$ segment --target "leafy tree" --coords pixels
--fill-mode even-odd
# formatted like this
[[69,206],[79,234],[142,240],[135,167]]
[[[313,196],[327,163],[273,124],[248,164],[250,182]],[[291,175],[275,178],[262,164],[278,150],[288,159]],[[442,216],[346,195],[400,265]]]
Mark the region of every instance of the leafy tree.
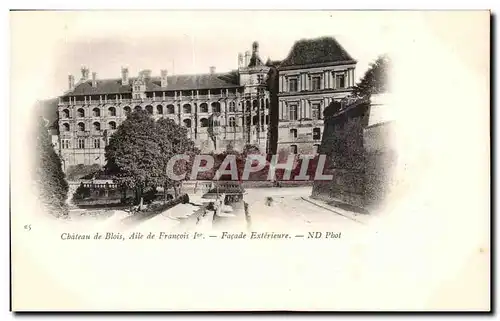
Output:
[[65,175],[62,169],[62,163],[60,158],[54,150],[48,130],[45,122],[40,116],[37,122],[35,147],[36,155],[34,166],[33,176],[39,195],[40,200],[44,203],[49,211],[56,216],[67,214],[66,202],[68,191],[68,185],[65,179]]
[[[172,156],[179,154],[187,154],[192,156],[199,152],[194,146],[194,142],[187,137],[187,130],[170,119],[161,119],[156,121],[145,111],[140,110],[132,112],[112,135],[108,146],[106,146],[106,172],[115,176],[116,182],[126,188],[133,188],[136,192],[135,202],[142,205],[144,192],[147,188],[154,189],[162,185],[165,189],[173,187],[177,197],[179,193],[180,182],[171,180],[167,172],[167,165]],[[185,172],[190,167],[190,162],[180,160],[175,163],[174,172],[178,174]]]
[[369,98],[370,95],[380,93],[387,91],[388,87],[388,74],[391,67],[391,61],[389,57],[385,54],[378,57],[375,62],[371,64],[369,69],[365,73],[363,77],[354,87],[353,91],[353,95],[364,98]]
[[[176,198],[180,193],[181,182],[172,180],[167,172],[167,165],[172,156],[181,154],[190,156],[190,160],[192,160],[193,156],[199,153],[199,151],[195,146],[193,141],[188,138],[187,129],[175,123],[174,120],[162,118],[157,121],[155,125],[155,133],[153,137],[158,145],[160,156],[158,160],[160,170],[161,168],[160,182],[164,189],[173,188]],[[173,170],[175,174],[189,173],[191,168],[192,161],[180,160],[176,160]]]
[[145,111],[140,110],[132,112],[111,136],[109,143],[105,149],[105,155],[107,162],[105,167],[107,172],[115,177],[115,181],[123,187],[134,189],[136,193],[135,202],[142,206],[144,190],[148,187],[154,187],[159,186],[162,168],[159,167],[159,160],[161,153],[157,142],[154,137],[155,133],[155,120]]

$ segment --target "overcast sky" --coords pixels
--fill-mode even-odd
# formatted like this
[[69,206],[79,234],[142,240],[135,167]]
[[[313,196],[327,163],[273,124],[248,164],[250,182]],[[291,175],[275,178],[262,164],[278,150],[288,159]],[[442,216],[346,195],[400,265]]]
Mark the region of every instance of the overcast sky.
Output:
[[167,69],[170,74],[207,73],[211,65],[221,72],[236,69],[238,53],[250,50],[253,41],[259,41],[261,58],[265,61],[269,57],[273,60],[280,60],[286,57],[295,41],[304,38],[312,38],[333,35],[358,63],[356,77],[362,77],[368,66],[379,54],[385,51],[387,36],[390,32],[390,16],[383,12],[273,11],[155,11],[133,12],[98,11],[92,12],[45,12],[34,16],[34,27],[30,46],[36,47],[41,64],[37,68],[46,75],[40,88],[41,98],[57,96],[67,89],[68,75],[72,74],[79,80],[81,66],[86,65],[101,78],[119,78],[121,66],[128,66],[132,77],[142,69],[151,69],[153,75],[159,75],[161,69]]

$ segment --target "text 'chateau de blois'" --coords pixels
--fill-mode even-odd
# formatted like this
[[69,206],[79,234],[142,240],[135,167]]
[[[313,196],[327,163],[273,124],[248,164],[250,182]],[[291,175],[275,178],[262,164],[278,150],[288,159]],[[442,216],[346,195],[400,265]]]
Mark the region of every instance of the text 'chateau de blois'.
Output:
[[160,70],[160,76],[153,76],[151,70],[143,70],[135,77],[131,77],[127,68],[121,68],[121,77],[114,79],[98,79],[96,71],[89,76],[89,68],[81,68],[81,78],[75,83],[75,76],[69,75],[68,91],[59,97],[58,112],[58,135],[54,142],[62,158],[64,169],[77,164],[105,164],[105,147],[111,135],[131,111],[138,109],[146,110],[156,119],[163,117],[169,118],[186,127],[189,135],[203,153],[224,151],[230,146],[238,151],[248,144],[257,145],[262,152],[273,153],[315,154],[320,143],[324,127],[323,111],[332,101],[340,101],[350,94],[355,83],[355,72],[356,62],[333,37],[323,37],[296,41],[286,59],[279,61],[261,61],[258,42],[254,42],[251,51],[238,55],[238,69],[230,72],[217,73],[215,67],[210,68],[209,73],[190,75],[169,75],[167,70]]

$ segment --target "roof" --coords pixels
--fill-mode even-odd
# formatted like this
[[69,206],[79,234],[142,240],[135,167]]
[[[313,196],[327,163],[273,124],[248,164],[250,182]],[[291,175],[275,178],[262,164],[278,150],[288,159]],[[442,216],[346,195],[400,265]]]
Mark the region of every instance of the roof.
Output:
[[251,57],[248,67],[253,67],[260,66],[264,65],[264,64],[260,58],[259,55],[254,52]]
[[322,38],[308,39],[304,39],[296,41],[287,57],[281,62],[280,67],[310,65],[326,63],[334,63],[339,62],[354,63],[356,62],[333,37],[320,37]]
[[[167,77],[167,88],[161,88],[161,77],[156,77],[146,78],[146,91],[159,91],[184,90],[207,89],[216,89],[240,87],[239,82],[239,78],[237,72],[231,72],[227,73],[202,74],[186,75],[173,75]],[[92,88],[92,81],[88,80],[80,83],[75,86],[74,90],[68,92],[63,96],[78,95],[121,93],[132,93],[132,83],[138,78],[129,78],[129,85],[122,86],[120,77],[115,79],[107,79],[97,80],[97,86]]]

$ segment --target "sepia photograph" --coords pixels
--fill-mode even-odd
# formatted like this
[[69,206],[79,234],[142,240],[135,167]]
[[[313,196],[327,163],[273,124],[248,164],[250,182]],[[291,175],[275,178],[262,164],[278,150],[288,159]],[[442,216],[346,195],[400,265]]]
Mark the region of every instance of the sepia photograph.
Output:
[[17,312],[48,311],[490,311],[490,208],[489,163],[490,11],[123,11],[81,11],[10,11],[11,54],[11,310]]

